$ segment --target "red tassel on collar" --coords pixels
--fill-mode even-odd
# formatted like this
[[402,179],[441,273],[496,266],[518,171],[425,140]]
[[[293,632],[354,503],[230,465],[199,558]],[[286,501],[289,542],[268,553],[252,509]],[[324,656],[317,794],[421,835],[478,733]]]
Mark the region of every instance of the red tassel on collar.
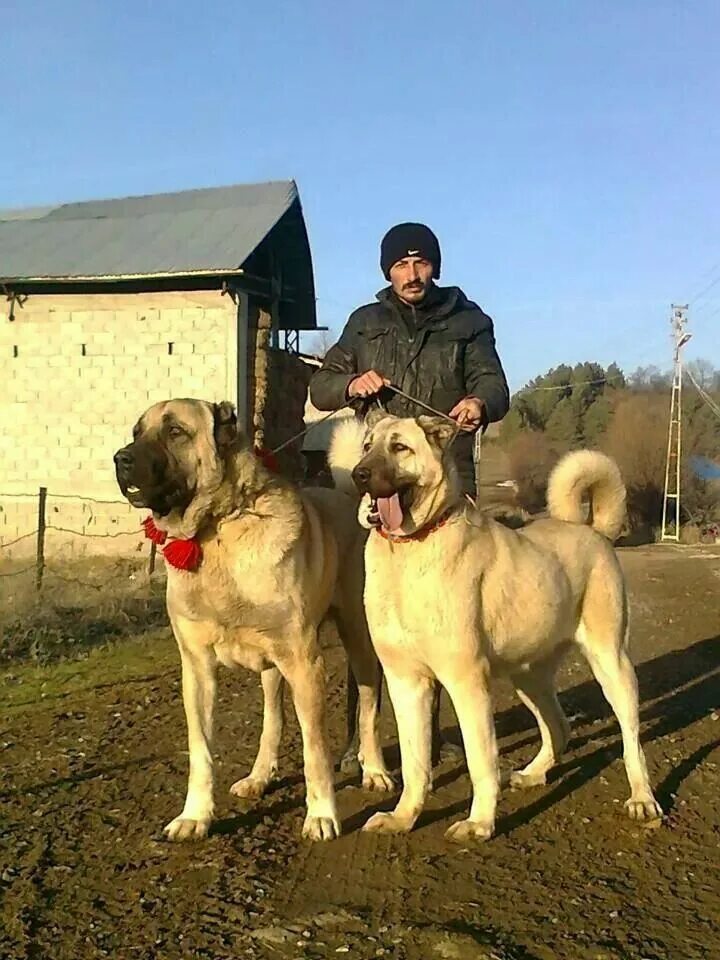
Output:
[[154,519],[151,514],[141,523],[144,529],[146,538],[156,545],[160,545],[164,544],[167,538],[167,533],[158,529],[154,521]]
[[[163,549],[163,555],[167,563],[176,568],[185,571],[196,571],[202,559],[202,548],[195,538],[184,539],[180,538],[172,538]],[[145,536],[153,543],[157,545],[165,544],[167,537],[167,533],[158,529],[151,515],[142,522],[145,532]]]
[[169,564],[177,569],[188,571],[193,571],[197,569],[202,558],[202,548],[195,538],[189,539],[175,539],[169,542],[163,549],[163,554],[166,560]]
[[277,473],[279,472],[279,465],[275,454],[270,450],[263,448],[256,447],[254,450],[256,456],[270,472]]

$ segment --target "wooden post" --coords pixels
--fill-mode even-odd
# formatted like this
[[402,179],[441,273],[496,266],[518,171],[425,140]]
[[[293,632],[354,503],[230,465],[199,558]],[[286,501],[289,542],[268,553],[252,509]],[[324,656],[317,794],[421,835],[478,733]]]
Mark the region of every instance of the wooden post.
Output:
[[155,542],[151,542],[149,558],[149,562],[148,573],[149,577],[151,577],[155,569],[157,546]]
[[47,488],[42,486],[39,489],[38,514],[37,537],[36,570],[36,588],[38,592],[41,590],[44,570],[44,554],[46,523],[46,510]]

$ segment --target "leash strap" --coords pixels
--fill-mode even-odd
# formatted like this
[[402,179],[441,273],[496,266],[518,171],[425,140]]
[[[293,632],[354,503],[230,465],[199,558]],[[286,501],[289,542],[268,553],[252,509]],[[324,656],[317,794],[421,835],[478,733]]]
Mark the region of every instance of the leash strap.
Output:
[[[314,429],[332,417],[338,412],[351,406],[352,401],[348,401],[336,410],[331,411],[309,425],[277,446],[271,449],[271,454],[277,454],[298,440],[303,438]],[[394,384],[388,384],[386,388],[423,409],[431,414],[447,421],[456,427],[455,437],[460,431],[460,424],[451,417],[405,392]]]

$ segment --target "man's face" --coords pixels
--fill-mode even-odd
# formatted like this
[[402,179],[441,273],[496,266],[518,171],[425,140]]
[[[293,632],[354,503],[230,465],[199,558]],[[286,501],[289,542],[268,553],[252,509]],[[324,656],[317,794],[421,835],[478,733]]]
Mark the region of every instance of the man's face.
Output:
[[428,260],[418,257],[407,257],[395,263],[390,270],[390,279],[393,290],[397,296],[409,304],[416,304],[421,302],[427,294],[432,282],[433,266]]

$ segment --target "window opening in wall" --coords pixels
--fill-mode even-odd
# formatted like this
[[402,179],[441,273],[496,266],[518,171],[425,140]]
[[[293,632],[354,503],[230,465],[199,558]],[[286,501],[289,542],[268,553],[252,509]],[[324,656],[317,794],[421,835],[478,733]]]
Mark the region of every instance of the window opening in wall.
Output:
[[174,344],[173,342],[168,342],[168,355],[172,355],[173,354],[173,350]]
[[84,344],[81,344],[81,354],[82,356],[86,356],[86,344],[82,343]]
[[16,358],[19,356],[19,350],[17,345],[13,345],[13,357]]

